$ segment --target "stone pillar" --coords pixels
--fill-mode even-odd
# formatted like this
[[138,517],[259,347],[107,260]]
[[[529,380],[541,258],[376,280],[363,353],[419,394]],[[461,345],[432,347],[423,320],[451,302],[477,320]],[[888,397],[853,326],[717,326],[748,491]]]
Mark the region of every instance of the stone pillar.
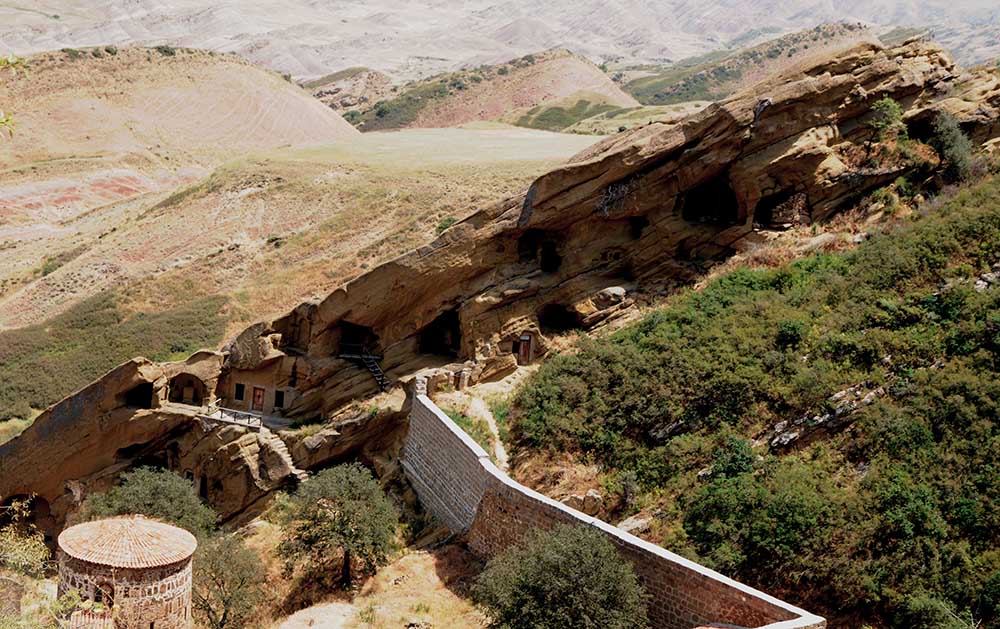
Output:
[[427,380],[426,376],[416,376],[414,379],[414,395],[418,396],[423,395],[427,395]]

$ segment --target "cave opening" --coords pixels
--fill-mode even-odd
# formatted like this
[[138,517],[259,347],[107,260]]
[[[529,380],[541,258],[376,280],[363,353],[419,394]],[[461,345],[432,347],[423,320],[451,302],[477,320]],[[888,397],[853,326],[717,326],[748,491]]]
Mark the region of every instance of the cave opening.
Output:
[[354,355],[377,354],[380,343],[379,337],[375,332],[373,328],[345,321],[341,321],[338,325],[339,331],[338,355]]
[[548,273],[553,273],[559,270],[562,263],[562,257],[560,256],[555,242],[551,241],[544,241],[541,246],[540,267],[543,272]]
[[207,396],[207,388],[204,382],[192,374],[184,373],[180,373],[175,376],[169,381],[168,398],[170,402],[196,406],[202,406]]
[[[55,542],[54,534],[56,530],[56,520],[52,514],[49,502],[44,498],[37,495],[20,494],[7,497],[0,506],[0,526],[9,525],[15,523],[15,518],[18,527],[25,527],[25,533],[31,527],[43,534],[47,545],[51,547]],[[12,509],[14,503],[19,503],[20,507],[24,508],[24,512]]]
[[583,328],[580,315],[576,312],[565,306],[560,304],[546,304],[538,313],[538,317],[539,325],[543,332],[556,333],[562,333]]
[[633,240],[640,240],[645,229],[650,223],[647,217],[643,216],[628,217],[629,232],[630,236]]
[[529,229],[518,238],[517,244],[519,261],[524,262],[531,262],[537,260],[539,248],[542,240],[542,232],[534,229]]
[[703,183],[693,188],[684,194],[681,200],[681,215],[684,220],[691,223],[703,223],[722,226],[728,226],[738,224],[740,220],[739,202],[726,176],[720,176]]
[[457,309],[449,309],[439,315],[429,324],[420,331],[418,339],[418,348],[421,353],[442,356],[457,357],[461,349],[461,328],[459,315]]
[[804,217],[808,212],[806,193],[797,193],[793,188],[768,195],[761,199],[754,210],[753,219],[754,224],[763,228],[785,228],[801,223]]
[[125,392],[123,399],[125,407],[140,409],[151,409],[153,406],[153,400],[154,390],[153,383],[149,382],[143,382]]

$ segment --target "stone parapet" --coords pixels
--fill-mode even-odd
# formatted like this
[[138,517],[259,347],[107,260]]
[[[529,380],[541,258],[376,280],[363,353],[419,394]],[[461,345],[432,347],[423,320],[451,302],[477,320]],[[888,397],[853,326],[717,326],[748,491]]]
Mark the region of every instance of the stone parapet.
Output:
[[528,531],[538,528],[546,529],[562,523],[575,523],[595,527],[606,533],[621,554],[630,561],[650,597],[649,614],[653,627],[660,629],[686,629],[701,625],[721,625],[775,629],[821,629],[827,625],[824,619],[733,580],[601,521],[559,503],[512,480],[491,462],[488,454],[457,426],[425,395],[415,395],[410,418],[410,430],[403,449],[402,464],[425,509],[456,533],[466,534],[469,547],[475,553],[487,559],[513,545]]

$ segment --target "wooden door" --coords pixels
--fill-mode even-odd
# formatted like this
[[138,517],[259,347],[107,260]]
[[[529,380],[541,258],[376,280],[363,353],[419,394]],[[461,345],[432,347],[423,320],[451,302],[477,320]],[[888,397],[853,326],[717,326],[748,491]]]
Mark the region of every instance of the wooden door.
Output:
[[253,387],[252,410],[254,411],[263,412],[264,408],[265,389],[258,387]]
[[532,359],[532,335],[522,335],[519,340],[519,350],[518,363],[521,365],[527,365],[531,363]]

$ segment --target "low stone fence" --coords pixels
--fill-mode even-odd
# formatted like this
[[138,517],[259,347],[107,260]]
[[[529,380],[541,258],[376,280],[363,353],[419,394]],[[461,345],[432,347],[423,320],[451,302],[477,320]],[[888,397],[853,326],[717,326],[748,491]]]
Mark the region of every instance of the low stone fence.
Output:
[[649,615],[655,629],[685,629],[710,624],[738,627],[765,627],[769,629],[819,629],[827,626],[824,619],[740,583],[566,506],[515,482],[491,462],[488,454],[456,425],[424,394],[418,383],[418,394],[414,396],[409,431],[403,450],[402,464],[425,509],[455,532],[466,534],[470,549],[486,559],[515,543],[527,531],[533,528],[548,528],[561,523],[578,523],[596,527],[607,534],[622,555],[630,560],[650,598]]

